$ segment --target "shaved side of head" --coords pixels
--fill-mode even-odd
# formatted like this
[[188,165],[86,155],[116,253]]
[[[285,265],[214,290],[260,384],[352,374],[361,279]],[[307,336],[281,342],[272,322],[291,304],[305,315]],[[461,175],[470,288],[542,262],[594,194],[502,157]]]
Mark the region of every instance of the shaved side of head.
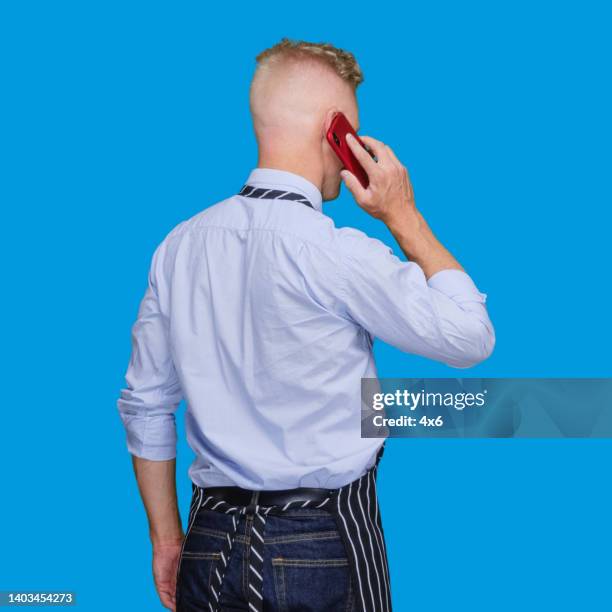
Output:
[[326,111],[354,95],[351,86],[339,78],[332,69],[316,59],[302,58],[280,58],[279,60],[258,68],[252,82],[250,94],[250,103],[255,131],[259,140],[269,136],[277,137],[283,134],[299,135],[305,137],[318,135],[322,127]]

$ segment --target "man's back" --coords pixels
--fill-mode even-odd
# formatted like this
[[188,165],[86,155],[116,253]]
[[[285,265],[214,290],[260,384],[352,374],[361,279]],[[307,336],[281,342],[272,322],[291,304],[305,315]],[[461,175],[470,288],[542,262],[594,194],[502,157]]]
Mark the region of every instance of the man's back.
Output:
[[[337,264],[340,234],[329,217],[299,202],[235,196],[211,207],[178,226],[164,241],[158,288],[161,310],[168,319],[174,364],[188,405],[190,444],[201,453],[191,469],[191,477],[200,485],[236,484],[249,489],[284,489],[298,487],[336,488],[356,478],[370,465],[382,440],[360,439],[360,377],[375,376],[368,334],[342,313],[335,293],[340,290]],[[258,171],[249,183],[279,185],[283,172]],[[302,186],[292,175],[288,189],[312,191],[306,180]],[[318,209],[321,205],[318,194],[305,193]]]
[[[338,229],[321,210],[321,194],[311,182],[290,172],[256,168],[247,180],[259,197],[233,196],[181,223],[168,234],[154,254],[148,288],[133,333],[134,351],[119,404],[132,454],[151,459],[168,459],[175,455],[174,411],[181,398],[187,399],[187,438],[196,455],[189,474],[199,486],[236,485],[248,489],[337,488],[359,477],[372,464],[382,440],[360,438],[360,378],[377,376],[372,354],[372,336],[377,336],[401,349],[464,367],[485,357],[493,339],[484,299],[468,276],[460,270],[444,270],[427,279],[418,265],[400,261],[385,245],[354,229]],[[296,193],[304,202],[264,197],[284,191]]]

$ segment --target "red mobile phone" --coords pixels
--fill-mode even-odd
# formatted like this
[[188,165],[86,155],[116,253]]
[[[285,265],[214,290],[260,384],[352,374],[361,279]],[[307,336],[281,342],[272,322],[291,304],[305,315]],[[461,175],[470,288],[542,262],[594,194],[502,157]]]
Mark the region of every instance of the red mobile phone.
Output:
[[366,146],[357,135],[355,131],[346,117],[343,113],[337,112],[333,117],[329,128],[326,135],[330,145],[345,168],[356,176],[363,187],[367,188],[369,184],[369,180],[367,174],[351,150],[346,141],[346,134],[351,133],[363,147],[369,152]]

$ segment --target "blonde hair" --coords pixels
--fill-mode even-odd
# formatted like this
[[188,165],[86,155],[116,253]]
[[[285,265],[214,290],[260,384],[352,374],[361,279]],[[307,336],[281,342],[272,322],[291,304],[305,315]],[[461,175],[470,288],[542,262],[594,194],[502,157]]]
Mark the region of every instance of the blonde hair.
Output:
[[256,55],[257,69],[265,67],[280,61],[289,60],[299,61],[304,60],[317,61],[329,67],[341,78],[355,89],[363,80],[363,74],[353,54],[328,43],[314,43],[305,41],[283,38],[280,42]]

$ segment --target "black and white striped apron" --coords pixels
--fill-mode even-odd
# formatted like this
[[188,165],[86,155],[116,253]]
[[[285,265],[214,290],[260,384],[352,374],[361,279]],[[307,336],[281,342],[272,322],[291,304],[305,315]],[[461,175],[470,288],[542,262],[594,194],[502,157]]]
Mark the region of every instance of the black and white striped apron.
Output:
[[263,564],[266,518],[269,514],[278,514],[290,509],[311,507],[329,511],[334,517],[347,554],[352,575],[357,608],[361,612],[391,612],[390,583],[385,543],[378,503],[376,484],[377,469],[384,450],[384,445],[379,448],[374,465],[360,478],[338,489],[330,490],[329,497],[315,504],[308,500],[293,501],[282,506],[233,506],[206,493],[206,489],[194,485],[185,541],[199,511],[204,508],[232,515],[232,526],[226,537],[218,560],[212,570],[211,595],[209,606],[210,612],[219,612],[219,600],[224,577],[230,558],[239,523],[245,515],[251,515],[253,519],[251,530],[248,579],[248,604],[250,612],[263,612]]

